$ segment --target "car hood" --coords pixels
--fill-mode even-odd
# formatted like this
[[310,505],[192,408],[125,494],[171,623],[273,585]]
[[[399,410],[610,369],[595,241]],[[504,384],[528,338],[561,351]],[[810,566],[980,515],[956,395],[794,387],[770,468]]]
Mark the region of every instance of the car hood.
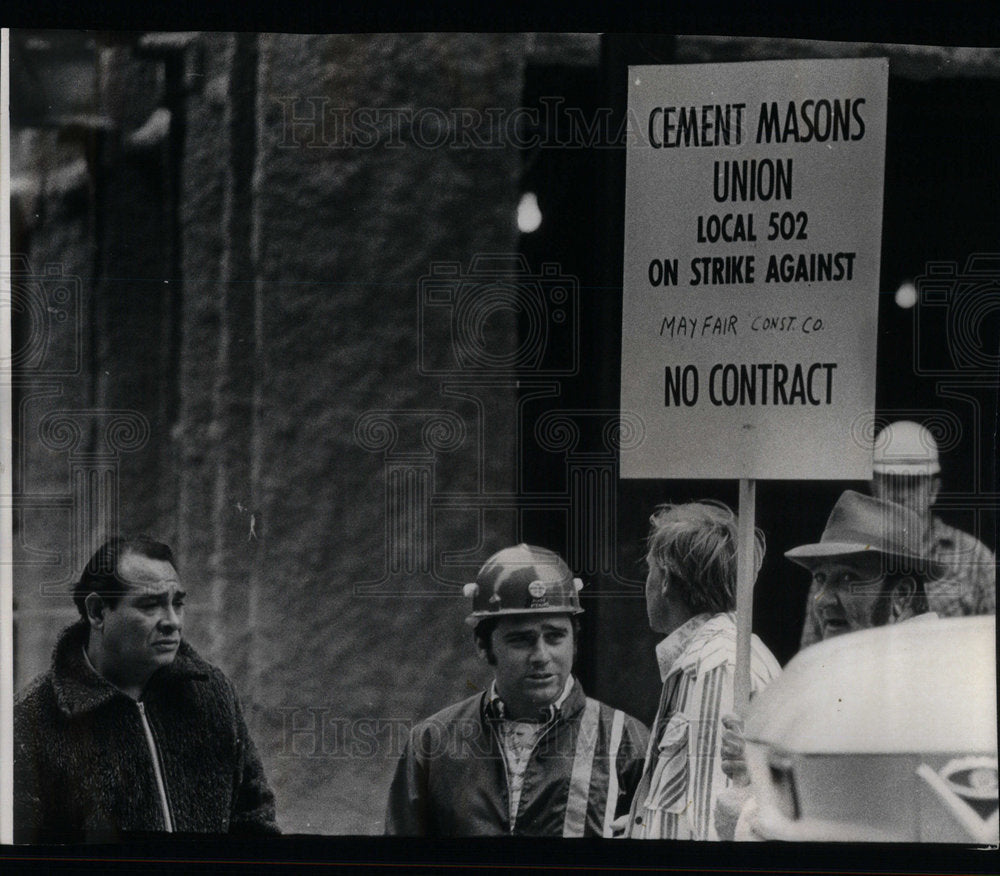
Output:
[[867,753],[876,754],[919,754],[949,752],[997,754],[996,655],[996,617],[942,619],[924,616],[903,623],[843,635],[805,649],[791,660],[781,675],[753,699],[745,724],[746,740],[791,753],[810,754]]

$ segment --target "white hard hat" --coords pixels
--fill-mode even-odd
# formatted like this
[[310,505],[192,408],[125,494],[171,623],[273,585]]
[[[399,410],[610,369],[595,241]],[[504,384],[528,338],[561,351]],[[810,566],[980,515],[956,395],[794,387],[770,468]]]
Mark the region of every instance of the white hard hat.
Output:
[[937,474],[940,470],[937,443],[929,430],[916,422],[903,420],[888,424],[877,436],[874,441],[873,464],[874,472],[883,474],[916,476]]

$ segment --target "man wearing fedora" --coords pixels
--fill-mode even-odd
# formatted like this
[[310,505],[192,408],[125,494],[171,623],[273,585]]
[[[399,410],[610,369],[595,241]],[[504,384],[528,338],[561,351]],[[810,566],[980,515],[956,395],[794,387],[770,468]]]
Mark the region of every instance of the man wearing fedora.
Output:
[[[815,615],[819,640],[880,626],[935,617],[929,610],[925,582],[942,573],[940,563],[925,554],[924,527],[919,515],[910,507],[848,490],[841,495],[832,510],[819,542],[795,547],[784,555],[811,572],[810,610]],[[722,718],[721,769],[745,795],[749,784],[741,719],[733,713]],[[755,807],[753,799],[737,795],[727,802],[728,811],[714,813],[718,824],[724,822],[728,828],[727,838],[732,838],[741,807],[744,820]]]
[[636,719],[588,697],[572,674],[579,633],[579,589],[583,586],[557,554],[542,548],[522,544],[496,552],[482,567],[475,583],[466,585],[466,595],[472,598],[471,624],[479,657],[493,668],[494,679],[488,689],[443,710],[413,727],[390,788],[385,824],[386,834],[426,836],[515,835],[576,837],[611,835],[613,819],[627,810],[641,771],[649,731]]
[[[916,515],[910,536],[915,548],[934,565],[935,572],[924,580],[927,603],[930,610],[941,616],[958,616],[995,613],[996,578],[994,554],[973,536],[948,525],[931,512],[941,488],[939,455],[937,444],[929,429],[915,422],[903,420],[888,424],[874,440],[872,494],[875,498],[907,507]],[[818,614],[820,585],[814,581],[806,604],[806,614],[800,645],[805,647],[824,638]]]
[[926,580],[940,571],[940,565],[924,553],[922,534],[924,528],[919,515],[908,507],[848,490],[843,493],[833,508],[819,543],[800,546],[786,552],[785,556],[812,573],[811,610],[815,613],[821,639],[868,628],[902,621],[928,612]]

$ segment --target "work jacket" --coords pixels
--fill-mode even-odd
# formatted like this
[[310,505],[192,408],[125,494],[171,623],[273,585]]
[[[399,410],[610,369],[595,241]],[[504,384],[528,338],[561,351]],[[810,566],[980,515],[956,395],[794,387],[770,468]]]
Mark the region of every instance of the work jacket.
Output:
[[222,672],[204,661],[183,641],[172,663],[153,674],[138,702],[113,686],[90,666],[84,652],[88,628],[79,622],[60,634],[51,668],[16,697],[14,711],[14,834],[16,842],[64,842],[104,841],[130,831],[160,831],[234,833],[277,833],[273,798],[232,686]]
[[391,785],[385,823],[386,834],[426,836],[515,835],[552,836],[610,836],[610,821],[618,814],[627,813],[633,792],[640,777],[649,732],[638,720],[587,697],[577,681],[564,702],[544,726],[527,762],[516,818],[510,820],[508,771],[500,737],[498,704],[484,692],[452,705],[416,725],[411,731]]

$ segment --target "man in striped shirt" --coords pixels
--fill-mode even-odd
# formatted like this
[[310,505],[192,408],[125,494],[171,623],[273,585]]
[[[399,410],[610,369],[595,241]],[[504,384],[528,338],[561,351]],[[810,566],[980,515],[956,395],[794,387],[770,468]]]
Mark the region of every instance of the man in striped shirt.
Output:
[[[737,516],[726,506],[712,501],[677,505],[662,505],[652,514],[647,557],[649,570],[646,585],[647,611],[651,629],[668,635],[656,648],[663,687],[642,777],[634,798],[625,835],[633,838],[718,840],[713,815],[718,795],[731,783],[721,770],[721,716],[733,710],[736,651],[735,601],[736,589]],[[759,691],[780,673],[780,666],[765,645],[753,635],[751,651],[751,691]],[[763,533],[756,531],[755,561],[758,571],[765,552]]]

